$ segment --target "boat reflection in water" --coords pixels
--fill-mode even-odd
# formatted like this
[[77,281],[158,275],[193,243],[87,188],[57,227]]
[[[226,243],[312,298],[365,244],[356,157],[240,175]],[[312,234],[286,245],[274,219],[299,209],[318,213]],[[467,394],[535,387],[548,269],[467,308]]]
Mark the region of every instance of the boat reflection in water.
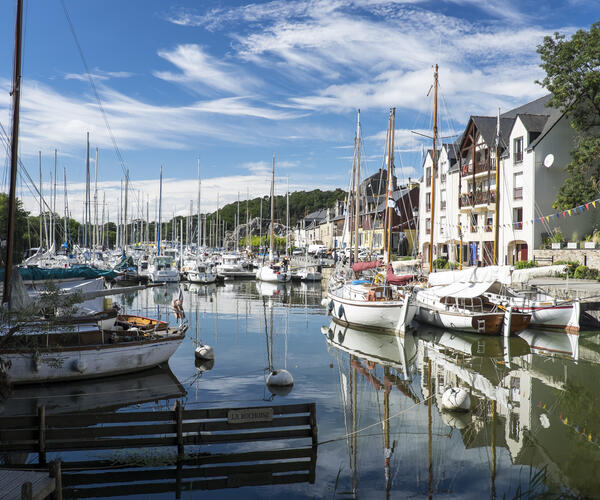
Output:
[[[369,482],[382,473],[366,474],[369,463],[378,462],[377,455],[384,457],[385,487],[388,494],[413,489],[416,477],[418,494],[448,493],[467,494],[476,482],[482,496],[513,498],[519,489],[526,496],[565,494],[588,498],[596,497],[600,483],[597,472],[600,461],[600,396],[594,383],[600,373],[600,350],[596,339],[552,331],[526,330],[516,337],[488,337],[426,328],[413,336],[396,337],[341,327],[333,322],[321,330],[338,361],[341,399],[344,407],[353,494],[359,494],[359,488],[378,488]],[[471,411],[462,414],[442,412],[442,395],[448,387],[463,387],[471,396]],[[373,456],[375,444],[383,441],[383,447]],[[373,434],[374,429],[384,429],[381,438]],[[399,436],[397,444],[390,444],[390,436]],[[488,482],[477,481],[488,475]],[[414,402],[426,403],[417,407]]]

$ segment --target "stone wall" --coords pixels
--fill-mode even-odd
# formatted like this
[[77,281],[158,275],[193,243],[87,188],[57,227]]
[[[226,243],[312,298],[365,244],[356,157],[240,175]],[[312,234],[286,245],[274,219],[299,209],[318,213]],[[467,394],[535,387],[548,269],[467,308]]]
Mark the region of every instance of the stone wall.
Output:
[[559,250],[545,249],[537,249],[533,250],[533,258],[541,264],[544,265],[549,265],[553,262],[564,260],[571,261],[576,261],[591,268],[600,269],[600,249],[568,249],[564,248]]

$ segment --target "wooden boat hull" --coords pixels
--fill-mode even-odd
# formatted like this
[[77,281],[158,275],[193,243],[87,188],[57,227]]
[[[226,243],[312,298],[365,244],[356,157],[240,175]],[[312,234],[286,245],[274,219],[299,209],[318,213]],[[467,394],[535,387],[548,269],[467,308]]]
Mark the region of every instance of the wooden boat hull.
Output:
[[[443,311],[420,305],[416,316],[418,321],[442,328],[447,329],[489,335],[501,335],[505,316],[503,312],[494,313],[464,314],[459,312]],[[531,315],[514,312],[512,314],[510,333],[515,334],[527,328],[530,322]]]
[[0,349],[0,359],[11,364],[6,371],[8,382],[12,384],[24,384],[86,379],[140,371],[167,362],[185,337],[186,325],[174,333],[166,333],[147,340],[121,341],[112,343],[42,348],[37,350],[15,349]]
[[413,319],[416,313],[416,306],[412,300],[409,300],[405,318],[402,311],[405,305],[404,300],[394,300],[370,301],[342,298],[333,293],[328,292],[328,307],[335,321],[341,324],[359,328],[369,328],[382,329],[394,331],[402,331]]

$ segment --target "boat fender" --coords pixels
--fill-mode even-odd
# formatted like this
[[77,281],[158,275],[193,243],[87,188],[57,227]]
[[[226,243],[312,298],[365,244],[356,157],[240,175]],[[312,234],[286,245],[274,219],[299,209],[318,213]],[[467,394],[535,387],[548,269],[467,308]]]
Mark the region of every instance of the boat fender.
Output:
[[212,347],[208,345],[199,345],[195,350],[195,357],[198,359],[210,360],[214,360],[214,351]]
[[35,372],[39,372],[41,367],[41,361],[39,352],[35,351],[32,357],[32,363],[33,369]]
[[73,363],[72,367],[74,371],[76,371],[80,373],[84,373],[86,371],[87,367],[86,362],[80,359],[76,359]]
[[340,318],[341,319],[344,314],[344,308],[342,304],[341,303],[338,309],[338,318]]
[[293,378],[290,372],[284,369],[279,369],[271,372],[267,379],[267,386],[278,386],[285,387],[292,386],[294,383]]
[[330,300],[328,304],[328,313],[331,314],[334,308],[334,305],[333,300]]
[[443,394],[442,399],[442,408],[447,411],[466,412],[470,410],[471,403],[469,393],[461,388],[456,387],[447,389]]

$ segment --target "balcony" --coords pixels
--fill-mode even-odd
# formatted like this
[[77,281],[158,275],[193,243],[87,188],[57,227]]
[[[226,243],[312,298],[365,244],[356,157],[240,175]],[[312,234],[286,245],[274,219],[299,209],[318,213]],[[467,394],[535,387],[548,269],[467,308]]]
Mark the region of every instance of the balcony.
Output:
[[[479,162],[475,165],[475,176],[478,176],[480,174],[487,174],[489,170],[491,172],[495,172],[495,161],[490,159],[489,161]],[[473,171],[473,162],[461,164],[461,174],[463,177],[468,176],[472,176],[474,172]]]
[[430,212],[431,210],[431,202],[426,202],[426,208],[425,206],[426,212]]
[[480,191],[475,193],[471,192],[470,193],[461,195],[459,199],[459,206],[461,209],[474,207],[482,205],[484,206],[488,206],[496,203],[496,195],[495,191],[489,191],[482,192]]
[[513,200],[522,200],[523,198],[523,188],[521,187],[517,188],[514,188],[513,193]]

